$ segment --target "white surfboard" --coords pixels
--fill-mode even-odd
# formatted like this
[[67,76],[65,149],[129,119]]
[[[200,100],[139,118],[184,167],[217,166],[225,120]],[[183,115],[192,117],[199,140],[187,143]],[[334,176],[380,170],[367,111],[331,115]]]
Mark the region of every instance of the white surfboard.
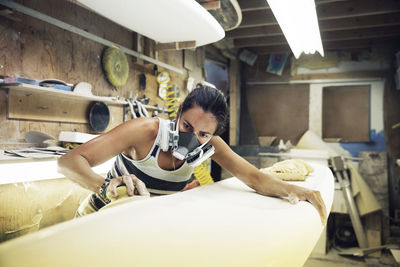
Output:
[[212,43],[221,39],[225,36],[225,32],[221,26],[213,16],[194,0],[92,0],[77,0],[94,11],[123,26],[161,43],[189,41],[196,41],[196,46],[200,46]]
[[[323,229],[318,212],[310,203],[304,201],[292,206],[287,200],[259,195],[236,178],[231,178],[214,184],[167,196],[156,197],[131,202],[74,220],[44,229],[32,234],[8,241],[0,245],[0,266],[160,266],[292,266],[302,266],[312,251]],[[304,182],[295,182],[299,185],[319,190],[329,212],[333,199],[334,179],[330,169],[322,165],[312,164],[315,170]]]

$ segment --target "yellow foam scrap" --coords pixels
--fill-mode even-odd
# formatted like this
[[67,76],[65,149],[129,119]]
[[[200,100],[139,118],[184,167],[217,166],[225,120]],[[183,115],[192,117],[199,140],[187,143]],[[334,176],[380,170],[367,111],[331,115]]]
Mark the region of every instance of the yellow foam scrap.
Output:
[[289,181],[305,181],[307,175],[314,171],[311,165],[309,165],[306,161],[299,159],[290,159],[275,163],[271,168],[261,169],[261,171],[265,173],[270,174],[282,180]]
[[261,172],[271,175],[278,178],[279,179],[285,181],[305,181],[306,177],[307,176],[298,172],[294,173],[287,173],[275,172],[269,169],[265,168],[266,169],[260,169]]

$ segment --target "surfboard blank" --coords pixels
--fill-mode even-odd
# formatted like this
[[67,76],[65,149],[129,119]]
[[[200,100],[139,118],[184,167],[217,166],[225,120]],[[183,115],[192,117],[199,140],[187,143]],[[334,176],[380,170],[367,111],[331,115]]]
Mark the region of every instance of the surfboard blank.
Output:
[[[127,265],[142,266],[302,266],[312,251],[323,229],[318,212],[309,202],[303,202],[293,205],[284,199],[263,196],[256,193],[235,177],[220,182],[167,196],[157,197],[131,202],[71,221],[47,228],[31,234],[3,243],[0,247],[0,266],[123,266]],[[303,182],[291,182],[298,185],[319,190],[329,211],[333,200],[334,178],[328,167],[312,164],[315,171]]]
[[129,29],[161,43],[192,41],[196,41],[196,46],[200,46],[215,42],[221,39],[225,36],[224,30],[214,17],[199,4],[194,0],[132,0],[128,1],[122,0],[77,0],[94,11],[123,26]]

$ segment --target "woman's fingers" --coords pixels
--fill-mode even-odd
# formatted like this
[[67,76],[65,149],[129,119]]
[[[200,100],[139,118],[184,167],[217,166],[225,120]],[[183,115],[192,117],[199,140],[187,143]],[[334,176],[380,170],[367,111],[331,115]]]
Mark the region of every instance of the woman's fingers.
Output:
[[139,179],[134,175],[130,174],[132,175],[129,175],[130,179],[135,187],[139,195],[144,196],[150,196],[150,194],[147,189],[145,184]]
[[311,193],[307,196],[307,200],[316,208],[320,215],[322,224],[325,226],[327,222],[327,217],[325,204],[323,200],[319,191],[311,191]]
[[303,188],[298,188],[296,191],[289,194],[288,197],[290,203],[294,204],[298,203],[299,200],[303,201],[307,201],[311,203],[317,210],[320,216],[322,224],[325,226],[327,222],[327,214],[325,204],[319,191],[315,191]]
[[110,183],[107,189],[107,192],[110,192],[112,196],[116,198],[118,197],[117,188],[117,187],[121,185],[125,185],[126,187],[128,196],[134,196],[136,191],[138,195],[145,196],[150,196],[150,194],[147,189],[145,184],[133,174],[129,174],[131,175],[123,175],[119,177],[111,179]]
[[111,192],[111,195],[116,198],[118,197],[118,194],[116,190],[117,187],[122,184],[122,177],[118,177],[118,178],[111,179],[110,183],[107,189],[108,192]]
[[134,194],[134,184],[130,175],[123,175],[122,178],[123,183],[126,185],[127,191],[128,196],[133,196]]
[[145,196],[150,196],[150,194],[147,189],[145,184],[133,174],[129,174],[131,175],[124,175],[122,176],[123,182],[127,187],[127,192],[129,196],[133,196],[137,191],[138,195]]

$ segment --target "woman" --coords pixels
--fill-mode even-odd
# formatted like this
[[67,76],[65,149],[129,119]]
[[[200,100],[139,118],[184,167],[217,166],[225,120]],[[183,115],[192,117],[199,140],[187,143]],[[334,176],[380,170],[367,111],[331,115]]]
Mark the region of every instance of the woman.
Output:
[[[286,183],[274,177],[263,173],[231,150],[229,146],[218,136],[223,130],[227,117],[228,110],[225,98],[219,90],[209,87],[197,86],[186,98],[180,109],[179,116],[175,125],[159,118],[139,118],[128,121],[69,152],[58,160],[59,171],[72,180],[95,193],[87,200],[94,212],[109,202],[106,196],[106,192],[110,192],[115,198],[117,195],[116,188],[121,185],[126,185],[128,196],[135,194],[149,196],[149,191],[153,194],[167,194],[187,189],[195,164],[191,163],[205,158],[207,153],[213,148],[215,152],[211,157],[218,164],[261,195],[287,197],[295,202],[299,200],[305,200],[311,202],[319,212],[323,225],[327,219],[325,206],[319,192]],[[116,161],[106,179],[93,172],[91,168],[116,156]]]

